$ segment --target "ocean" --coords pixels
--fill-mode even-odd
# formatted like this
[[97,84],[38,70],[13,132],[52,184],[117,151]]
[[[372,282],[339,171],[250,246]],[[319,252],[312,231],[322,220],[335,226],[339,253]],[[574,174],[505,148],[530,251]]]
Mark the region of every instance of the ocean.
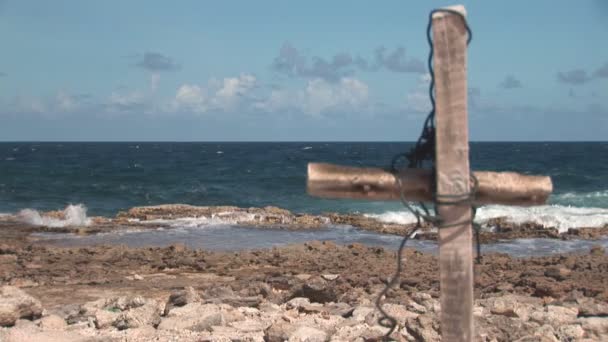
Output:
[[[312,198],[305,193],[307,162],[328,162],[346,165],[388,167],[394,155],[408,150],[413,143],[389,142],[118,142],[0,142],[0,213],[13,214],[29,208],[30,212],[68,209],[72,211],[70,222],[54,222],[55,225],[86,222],[89,216],[113,216],[119,212],[137,206],[177,203],[207,206],[228,205],[243,207],[277,206],[296,212],[319,214],[325,212],[360,213],[386,221],[408,223],[415,219],[397,202],[373,202],[350,200],[332,200]],[[572,227],[600,227],[608,224],[608,142],[472,142],[470,148],[471,167],[476,170],[511,171],[552,176],[554,191],[547,205],[526,208],[491,205],[480,208],[476,220],[483,221],[493,217],[505,216],[513,222],[535,221],[564,231]],[[198,226],[216,226],[222,223],[199,222]],[[191,225],[182,229],[194,229]],[[293,242],[299,239],[293,234]]]

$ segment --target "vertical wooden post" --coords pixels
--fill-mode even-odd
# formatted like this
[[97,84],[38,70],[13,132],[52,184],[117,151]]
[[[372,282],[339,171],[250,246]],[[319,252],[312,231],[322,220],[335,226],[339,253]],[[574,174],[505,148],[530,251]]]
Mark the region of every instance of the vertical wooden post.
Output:
[[[455,14],[444,12],[438,12],[433,15],[432,22],[436,103],[436,174],[438,195],[457,196],[466,197],[470,191],[469,146],[468,135],[466,61],[467,63],[467,32],[462,18]],[[441,298],[441,329],[443,341],[472,341],[474,332],[472,311],[473,305],[473,265],[472,230],[469,221],[471,217],[470,204],[463,203],[456,205],[438,205],[438,212],[446,227],[439,230],[439,251]],[[462,5],[448,8],[465,14],[465,9]],[[458,198],[443,199],[452,202]]]

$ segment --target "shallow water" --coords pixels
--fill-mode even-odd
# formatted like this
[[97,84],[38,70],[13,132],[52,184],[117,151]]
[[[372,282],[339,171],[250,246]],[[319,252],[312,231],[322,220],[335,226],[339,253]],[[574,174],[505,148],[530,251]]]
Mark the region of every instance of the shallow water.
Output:
[[[166,228],[125,231],[83,236],[73,234],[41,233],[36,235],[43,242],[66,247],[101,245],[102,244],[117,245],[122,244],[132,247],[165,246],[176,243],[182,243],[190,248],[199,248],[216,251],[233,251],[276,247],[316,240],[327,240],[343,245],[358,243],[395,250],[400,244],[402,237],[396,235],[380,234],[362,230],[347,226],[335,226],[330,228],[317,230],[301,230],[297,231],[259,228],[249,228],[230,225],[216,225],[203,228],[197,227]],[[593,240],[519,239],[482,245],[482,253],[499,252],[519,257],[540,256],[561,253],[579,252],[583,253],[587,251],[594,245],[600,245],[608,249],[608,237],[598,240]],[[423,240],[409,240],[406,246],[424,252],[436,254],[438,251],[436,242]]]

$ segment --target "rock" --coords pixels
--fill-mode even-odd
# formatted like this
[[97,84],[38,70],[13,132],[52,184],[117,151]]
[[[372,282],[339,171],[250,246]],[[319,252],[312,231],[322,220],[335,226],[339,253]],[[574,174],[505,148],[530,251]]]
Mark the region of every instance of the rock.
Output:
[[172,309],[168,314],[166,318],[163,318],[157,328],[160,330],[181,330],[185,329],[193,331],[202,331],[207,330],[216,325],[225,325],[230,322],[246,320],[244,315],[230,306],[223,304],[212,304],[190,303],[184,306]]
[[133,277],[134,280],[144,280],[144,277],[138,274],[134,274]]
[[33,287],[39,286],[40,285],[36,282],[26,278],[14,278],[10,280],[10,285],[20,288],[24,288]]
[[362,336],[367,333],[370,329],[369,325],[365,324],[358,324],[350,326],[345,326],[338,328],[334,334],[331,337],[330,341],[355,341],[358,339],[362,339]]
[[280,306],[271,302],[265,301],[264,301],[258,306],[259,310],[266,313],[276,313],[280,311],[281,310]]
[[513,284],[506,282],[508,283],[501,283],[496,286],[496,289],[503,292],[509,292],[513,291]]
[[340,342],[345,341],[382,341],[381,337],[387,333],[387,329],[377,325],[373,326],[364,323],[362,324],[357,324],[349,326],[345,326],[339,327],[336,331],[331,337],[330,341]]
[[12,328],[3,339],[1,334],[0,336],[0,340],[4,342],[42,342],[40,341],[49,342],[81,342],[100,341],[90,337],[82,336],[76,332],[58,331],[32,331]]
[[322,277],[326,280],[331,281],[335,280],[340,276],[337,274],[323,274]]
[[237,308],[237,311],[243,314],[244,316],[249,317],[257,317],[261,316],[262,312],[261,313],[260,309],[248,307],[241,307]]
[[540,324],[550,324],[556,327],[560,325],[570,323],[575,321],[578,315],[578,309],[554,305],[549,305],[542,311],[535,311],[531,313],[529,319]]
[[40,321],[39,326],[44,330],[64,330],[68,326],[67,325],[66,321],[62,318],[56,315],[51,315],[43,317]]
[[249,296],[247,297],[235,296],[232,297],[225,297],[218,300],[208,300],[209,303],[221,304],[222,303],[227,304],[233,307],[258,307],[261,302],[264,299],[259,296]]
[[262,300],[262,296],[257,295],[251,296],[240,296],[235,293],[231,287],[227,286],[217,286],[207,290],[204,295],[207,303],[216,304],[226,304],[230,305],[234,307],[246,306],[255,307],[259,306]]
[[265,339],[269,342],[280,342],[287,341],[296,328],[295,326],[283,320],[279,320],[272,324],[265,332]]
[[417,303],[413,301],[412,301],[408,303],[406,307],[409,311],[420,314],[423,314],[427,312],[427,308],[424,306]]
[[302,287],[296,290],[290,298],[299,297],[306,297],[312,302],[322,303],[333,302],[337,302],[337,296],[332,286],[328,286],[327,281],[321,277],[316,276],[309,279],[302,286]]
[[550,325],[546,324],[536,329],[533,336],[539,337],[541,342],[559,342],[559,341],[556,336],[554,328]]
[[571,274],[571,270],[568,269],[563,267],[550,267],[544,272],[545,276],[553,278],[557,280],[563,280],[565,279]]
[[485,316],[486,312],[486,311],[483,307],[475,305],[473,308],[473,314],[475,318],[479,318]]
[[507,300],[503,298],[496,298],[493,302],[490,308],[490,313],[497,315],[501,315],[509,317],[520,317],[516,311],[518,311],[519,303]]
[[581,318],[578,318],[577,321],[589,336],[589,337],[593,336],[601,340],[601,338],[608,338],[608,317],[585,317]]
[[600,245],[594,245],[590,250],[590,254],[596,256],[601,256],[605,255],[605,249]]
[[492,314],[521,319],[523,321],[528,321],[531,311],[542,304],[541,299],[516,295],[507,295],[499,297],[494,297],[479,301],[479,304],[489,309]]
[[42,307],[40,301],[29,295],[23,291],[13,286],[2,286],[0,289],[0,326],[12,326],[19,318],[35,319],[41,316],[42,312]]
[[[276,318],[266,330],[266,339],[270,341],[316,341],[321,335],[314,331],[322,331],[324,334],[323,340],[334,333],[338,327],[342,326],[347,324],[347,320],[340,316],[334,315],[329,315],[325,312],[321,313],[303,314],[299,314],[294,310],[284,311],[282,316]],[[302,338],[307,334],[311,334],[308,340]]]
[[264,323],[259,320],[247,319],[243,321],[232,322],[228,325],[238,330],[237,331],[245,333],[263,331],[270,326]]
[[372,313],[376,310],[374,307],[364,306],[360,306],[355,308],[352,314],[352,318],[351,319],[357,322],[363,322],[365,321],[367,316]]
[[430,316],[424,315],[420,315],[413,319],[409,319],[406,326],[407,332],[417,340],[428,341],[440,341],[441,338],[438,332],[438,323]]
[[13,254],[0,254],[0,265],[2,265],[4,267],[16,264],[17,260],[17,256]]
[[103,329],[113,326],[120,330],[139,327],[147,325],[157,326],[160,321],[161,306],[156,301],[138,296],[124,297],[114,297],[101,299],[93,302],[85,303],[81,308],[81,314],[85,317],[91,317],[96,328]]
[[299,326],[289,337],[289,341],[298,342],[325,342],[327,339],[327,335],[324,331],[314,328],[306,326]]
[[211,335],[207,340],[207,338],[200,340],[203,341],[245,341],[260,342],[264,342],[264,333],[261,331],[257,331],[245,332],[233,327],[223,326],[213,326],[211,329]]
[[181,253],[185,251],[186,251],[187,248],[185,244],[181,243],[175,243],[170,246],[169,247],[170,250],[176,252]]
[[559,336],[560,340],[575,341],[579,340],[584,336],[585,332],[581,325],[575,324],[565,325],[558,327],[557,335]]
[[205,297],[208,298],[226,298],[233,297],[236,295],[235,294],[232,288],[228,286],[215,286],[205,291]]
[[[406,306],[403,305],[388,303],[383,304],[383,308],[386,312],[388,314],[397,320],[398,324],[404,326],[409,319],[415,318],[420,315],[414,313],[407,310]],[[377,310],[374,310],[373,313],[368,315],[365,320],[368,325],[373,326],[378,324],[378,320],[382,317],[381,313]]]
[[212,326],[219,325],[223,325],[224,321],[221,311],[208,314],[201,316],[203,317],[190,318],[192,317],[185,318],[181,318],[171,317],[163,320],[158,327],[159,330],[181,330],[185,329],[195,331],[203,331],[210,330]]
[[116,321],[120,313],[102,309],[96,309],[93,311],[87,311],[87,315],[92,315],[93,323],[97,329],[104,329],[110,327]]
[[144,327],[135,328],[124,331],[124,341],[153,341],[158,340],[157,334],[157,330],[151,326],[142,326]]
[[439,312],[440,310],[440,305],[439,301],[431,296],[430,294],[422,292],[416,292],[411,295],[411,297],[416,303],[421,305],[425,307],[428,311],[433,312]]
[[258,282],[260,281],[256,282],[253,282],[248,284],[246,288],[241,291],[240,290],[240,295],[243,296],[257,296],[259,295],[265,298],[271,295],[273,291],[272,290],[271,286],[264,282]]
[[293,310],[294,309],[304,313],[326,313],[330,315],[337,315],[343,317],[347,317],[353,312],[353,308],[349,305],[345,303],[326,303],[325,305],[318,303],[310,303],[309,298],[300,297],[296,297],[285,303],[285,308],[289,310]]
[[596,316],[608,316],[608,304],[604,302],[598,302],[592,298],[583,297],[576,300],[579,311],[579,317]]
[[340,302],[338,303],[329,303],[324,306],[323,311],[326,312],[331,315],[337,315],[343,317],[349,317],[352,313],[354,309],[354,308],[349,305],[345,303]]
[[324,305],[319,303],[310,303],[308,298],[301,297],[297,297],[290,300],[285,304],[285,308],[289,310],[294,309],[304,313],[319,313],[324,311]]
[[297,279],[303,281],[305,281],[311,278],[311,275],[309,274],[298,274],[294,276]]
[[180,307],[190,303],[199,302],[202,300],[199,294],[195,291],[193,287],[189,286],[182,290],[173,292],[170,296],[165,306],[164,315],[167,315],[170,310],[174,307]]
[[156,327],[160,322],[161,307],[159,305],[156,301],[147,299],[143,304],[137,307],[133,307],[121,313],[113,323],[116,328],[120,330],[148,326],[152,326]]
[[193,331],[204,331],[209,330],[212,326],[221,325],[223,320],[222,314],[219,312],[214,312],[212,313],[204,314],[199,317],[170,317],[162,319],[161,323],[158,325],[157,329],[162,330],[183,330],[185,329]]

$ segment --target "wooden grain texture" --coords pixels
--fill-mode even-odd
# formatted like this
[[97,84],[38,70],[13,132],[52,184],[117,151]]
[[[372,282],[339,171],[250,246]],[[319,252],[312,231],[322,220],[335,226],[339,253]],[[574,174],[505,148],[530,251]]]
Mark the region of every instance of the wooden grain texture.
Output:
[[[470,190],[469,150],[467,104],[467,51],[466,46],[467,34],[462,18],[454,14],[443,14],[432,19],[436,104],[436,169],[437,191],[438,195],[466,197]],[[471,208],[468,203],[458,205],[438,205],[438,213],[447,227],[439,229],[439,261],[440,265],[441,309],[440,321],[443,341],[472,341],[474,337],[473,306],[473,265],[472,228],[470,223],[459,223],[471,220]]]
[[[307,191],[310,195],[325,198],[342,198],[372,200],[400,200],[401,192],[407,201],[433,202],[431,169],[404,169],[397,174],[378,168],[365,168],[342,166],[324,163],[308,163]],[[522,206],[544,204],[552,191],[552,185],[551,178],[547,176],[524,175],[512,172],[499,172],[477,171],[473,173],[478,181],[475,201],[475,205],[491,204],[518,205]]]

